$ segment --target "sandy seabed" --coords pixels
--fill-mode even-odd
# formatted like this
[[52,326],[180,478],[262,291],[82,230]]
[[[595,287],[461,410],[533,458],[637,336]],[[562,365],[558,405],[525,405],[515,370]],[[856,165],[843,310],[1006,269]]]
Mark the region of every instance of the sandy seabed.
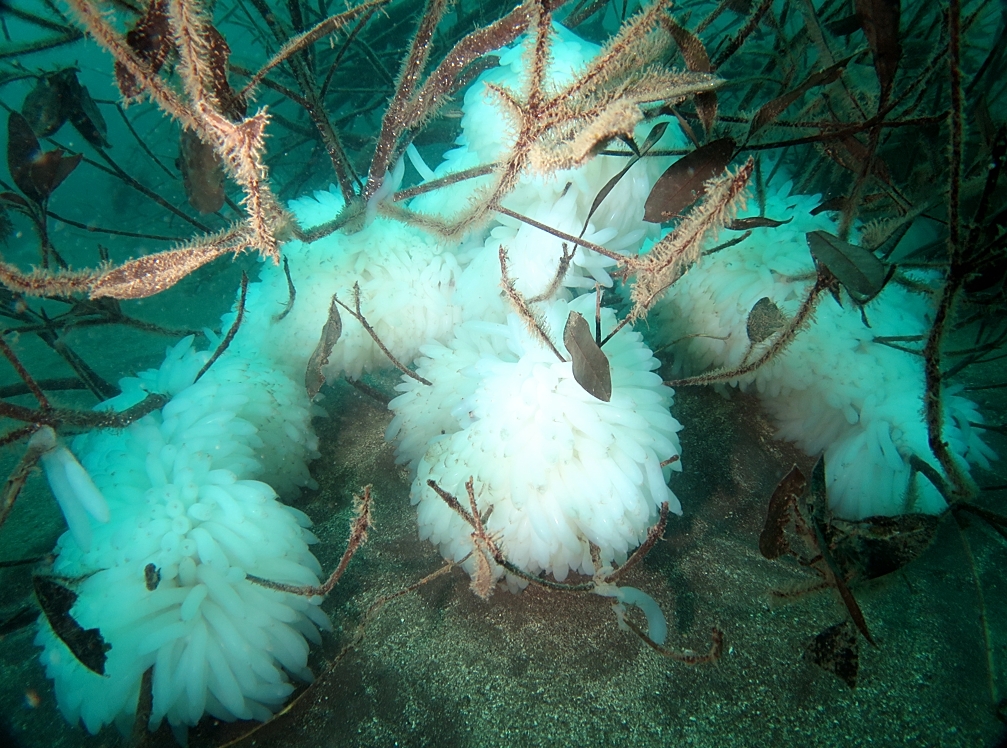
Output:
[[[329,666],[358,630],[364,611],[377,599],[401,590],[443,566],[434,547],[418,540],[405,475],[382,436],[390,417],[382,404],[344,383],[324,391],[329,418],[316,420],[323,454],[312,468],[320,489],[305,493],[294,503],[314,519],[321,543],[314,549],[326,570],[333,567],[346,544],[354,491],[373,483],[375,525],[368,542],[325,605],[336,629],[313,654],[314,683],[276,720],[261,727],[204,720],[190,735],[190,746],[220,746],[242,737],[242,746],[497,746],[510,745],[733,746],[995,746],[1005,740],[1004,725],[995,718],[976,581],[954,519],[945,518],[930,549],[904,569],[854,590],[878,647],[860,639],[859,681],[855,690],[807,661],[803,650],[816,633],[844,619],[845,612],[834,591],[802,596],[786,606],[769,606],[769,590],[790,589],[814,578],[789,559],[767,562],[757,548],[769,495],[794,462],[810,471],[809,459],[789,445],[775,441],[755,399],[735,393],[729,401],[711,390],[683,390],[677,394],[674,413],[683,423],[684,473],[671,479],[686,514],[670,518],[665,539],[622,581],[651,593],[669,617],[669,645],[705,651],[714,625],[726,634],[725,654],[716,665],[687,666],[662,657],[618,625],[608,602],[597,596],[530,588],[518,596],[499,589],[486,603],[468,591],[468,578],[458,568],[386,604],[369,620],[357,645]],[[94,737],[63,722],[33,646],[34,624],[0,638],[0,745],[27,747],[131,745],[112,728]],[[1007,693],[1007,585],[1002,578],[1004,542],[976,520],[966,530],[984,596],[997,694]],[[46,554],[61,531],[61,520],[40,478],[34,478],[4,533],[3,558]],[[30,573],[21,567],[0,570],[4,593],[0,620],[32,604]],[[141,741],[146,747],[175,745],[165,728]],[[372,382],[388,391],[393,377]]]

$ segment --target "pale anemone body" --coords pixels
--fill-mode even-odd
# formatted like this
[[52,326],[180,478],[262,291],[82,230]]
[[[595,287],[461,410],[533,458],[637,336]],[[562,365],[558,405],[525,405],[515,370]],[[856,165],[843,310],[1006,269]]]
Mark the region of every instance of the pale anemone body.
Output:
[[[912,455],[938,467],[929,448],[923,414],[924,377],[922,357],[876,342],[874,338],[896,336],[926,336],[932,321],[932,303],[928,297],[892,282],[864,308],[870,327],[865,325],[859,311],[846,295],[843,307],[826,293],[816,308],[814,319],[778,357],[730,384],[756,391],[777,425],[779,436],[794,441],[809,454],[824,452],[830,505],[837,515],[849,519],[916,511],[934,513],[945,509],[946,502],[928,480],[918,475],[911,486],[909,462]],[[836,230],[831,218],[809,214],[818,201],[816,197],[788,196],[787,187],[768,194],[766,216],[794,220],[781,227],[757,229],[741,243],[716,252],[687,273],[670,290],[649,317],[656,339],[672,344],[675,367],[679,374],[693,374],[716,368],[733,368],[763,352],[770,341],[751,348],[746,325],[751,308],[765,296],[789,317],[795,313],[813,283],[815,270],[806,239],[807,232]],[[985,466],[993,455],[969,424],[982,421],[976,405],[949,388],[945,390],[945,437],[957,459]]]
[[[463,324],[449,344],[425,346],[417,369],[433,386],[405,380],[390,407],[396,413],[388,434],[399,442],[399,459],[416,467],[411,499],[417,506],[421,537],[430,539],[449,560],[460,561],[472,551],[471,528],[426,484],[429,479],[467,504],[465,482],[472,476],[479,512],[489,514],[485,529],[497,539],[508,560],[533,575],[545,570],[561,581],[571,571],[592,575],[591,543],[599,548],[601,563],[621,562],[641,543],[664,501],[678,514],[682,508],[665,481],[671,469],[660,463],[680,455],[679,424],[667,411],[673,394],[654,371],[658,364],[638,334],[625,328],[604,346],[612,371],[613,394],[610,403],[593,397],[574,379],[569,361],[562,362],[512,314],[506,324],[475,322]],[[544,309],[547,330],[561,330],[571,309],[592,316],[595,297],[588,295],[573,302],[556,301]],[[604,332],[614,326],[615,314],[605,308],[602,319]]]
[[[308,360],[317,345],[333,295],[349,307],[354,308],[354,286],[359,285],[360,311],[393,355],[406,363],[415,357],[421,344],[429,340],[445,339],[460,318],[461,310],[452,302],[460,269],[454,255],[440,242],[421,229],[379,217],[355,234],[336,232],[309,244],[294,240],[283,246],[296,296],[292,308],[284,315],[290,295],[283,267],[264,264],[259,282],[249,287],[247,319],[235,341],[235,348],[268,358],[301,378]],[[341,308],[342,332],[324,372],[329,380],[344,375],[356,379],[366,372],[391,367],[391,362],[361,325]],[[290,203],[292,208],[306,228],[339,215],[343,199],[325,190]]]
[[[171,350],[162,368],[122,382],[124,394],[112,404],[121,406],[136,398],[138,388],[175,395],[165,407],[118,431],[98,431],[80,437],[75,445],[85,468],[107,501],[111,520],[93,527],[90,549],[82,549],[68,531],[60,538],[53,573],[66,578],[80,578],[71,615],[84,628],[97,628],[110,647],[103,677],[85,668],[54,634],[43,616],[36,642],[45,648],[41,658],[55,684],[60,709],[71,723],[81,721],[91,733],[114,720],[127,726],[135,711],[143,672],[152,666],[153,726],[166,718],[174,728],[195,724],[206,711],[220,719],[267,719],[294,690],[287,674],[309,680],[306,640],[319,641],[318,629],[330,625],[314,601],[254,585],[246,575],[294,584],[317,584],[320,568],[307,546],[314,541],[304,514],[278,502],[273,487],[251,478],[267,471],[275,482],[291,486],[308,481],[305,460],[317,454],[305,396],[283,374],[258,371],[257,364],[222,358],[195,384],[190,384],[209,354],[192,351],[190,337]],[[147,565],[151,563],[161,578],[154,589],[147,588]],[[287,442],[281,455],[260,434]]]
[[[601,190],[629,163],[626,157],[598,155],[579,167],[543,175],[527,170],[514,190],[503,199],[503,206],[544,224],[618,252],[635,253],[645,238],[656,234],[658,228],[644,221],[644,204],[653,185],[669,162],[666,158],[644,158],[631,167],[592,214],[590,209]],[[554,277],[563,253],[564,240],[500,213],[490,223],[464,242],[456,253],[463,268],[456,297],[465,319],[482,319],[503,322],[510,308],[500,293],[499,247],[507,249],[510,273],[518,291],[532,297],[545,292]],[[436,178],[504,159],[517,136],[517,125],[488,84],[500,85],[521,98],[526,81],[527,40],[499,52],[499,66],[482,73],[465,94],[461,134],[434,172]],[[555,92],[575,78],[600,51],[600,47],[580,39],[561,26],[555,24],[546,85]],[[457,216],[487,189],[492,177],[480,177],[417,197],[409,204],[413,210],[447,217]],[[596,282],[609,287],[614,260],[579,246],[554,298],[571,298],[567,289],[593,288]],[[675,148],[686,142],[676,124],[670,125],[657,148]],[[641,144],[657,120],[639,126],[636,138]]]

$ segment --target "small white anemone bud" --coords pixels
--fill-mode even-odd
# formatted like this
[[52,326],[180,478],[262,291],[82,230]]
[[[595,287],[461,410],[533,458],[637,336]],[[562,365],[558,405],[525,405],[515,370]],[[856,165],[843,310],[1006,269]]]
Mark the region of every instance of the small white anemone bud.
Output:
[[91,535],[90,517],[101,523],[107,523],[110,517],[109,508],[106,500],[85,469],[68,449],[57,441],[56,434],[50,426],[43,426],[34,433],[28,443],[29,449],[40,453],[40,460],[53,494],[56,499],[65,518],[69,529],[78,546],[85,552],[90,549]]

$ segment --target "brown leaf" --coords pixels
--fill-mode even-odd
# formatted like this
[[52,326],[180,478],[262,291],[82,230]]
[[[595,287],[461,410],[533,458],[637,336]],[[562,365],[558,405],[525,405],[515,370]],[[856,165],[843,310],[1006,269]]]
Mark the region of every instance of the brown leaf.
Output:
[[27,120],[18,112],[11,112],[8,122],[8,167],[14,182],[26,197],[37,203],[41,203],[48,199],[51,194],[77,166],[82,158],[81,154],[71,157],[64,157],[62,149],[58,149],[44,153]]
[[767,560],[775,560],[790,550],[790,545],[785,536],[785,531],[793,512],[796,511],[796,502],[804,493],[807,487],[807,480],[799,468],[795,464],[791,470],[778,484],[770,500],[765,523],[759,539],[760,552]]
[[718,100],[715,92],[706,92],[698,94],[694,97],[694,101],[699,118],[703,126],[707,136],[711,135],[715,123],[718,110]]
[[892,87],[902,53],[899,37],[901,0],[856,0],[855,7],[857,15],[873,54],[875,68],[881,90],[881,104],[887,101]]
[[[669,16],[663,16],[662,21],[678,45],[689,71],[708,73],[713,72],[711,63],[706,49],[701,40],[694,34],[678,24]],[[694,98],[697,113],[708,137],[712,131],[717,112],[718,104],[716,93],[712,92],[698,93]]]
[[761,216],[732,220],[725,228],[734,231],[746,231],[757,228],[774,228],[788,223],[793,219],[777,220]]
[[76,76],[76,70],[63,71],[68,74],[64,90],[66,91],[66,111],[72,125],[94,148],[106,148],[112,146],[107,140],[107,125],[104,118],[91,96],[87,88],[80,84]]
[[665,121],[656,123],[649,133],[642,148],[638,148],[632,138],[626,138],[627,145],[633,150],[636,157],[629,160],[626,166],[610,179],[602,188],[595,197],[585,219],[585,231],[591,218],[610,193],[624,176],[636,163],[638,159],[649,152],[663,136],[669,123]]
[[223,206],[225,195],[224,185],[225,175],[222,161],[213,147],[203,142],[195,132],[184,128],[181,133],[179,167],[183,177],[183,184],[190,205],[202,214],[214,213]]
[[33,183],[43,198],[47,199],[56,188],[69,176],[82,160],[82,153],[69,157],[64,156],[61,148],[41,154],[32,166],[31,177]]
[[762,342],[786,326],[788,320],[772,300],[767,297],[763,297],[758,300],[749,313],[747,321],[747,334],[749,339],[753,344]]
[[680,25],[670,16],[664,16],[660,19],[674,39],[680,50],[685,61],[688,70],[695,72],[702,72],[706,73],[713,72],[709,56],[701,40],[691,32]]
[[838,535],[835,554],[845,569],[855,569],[859,577],[870,579],[878,578],[900,569],[923,553],[931,544],[942,518],[938,515],[910,514],[893,517],[870,517],[855,523],[833,519],[830,526]]
[[42,202],[44,198],[38,191],[32,178],[32,168],[35,161],[42,153],[40,144],[27,120],[19,113],[11,111],[8,121],[8,133],[7,156],[8,169],[15,184],[25,196],[35,202]]
[[51,135],[68,119],[77,131],[92,145],[97,148],[111,147],[107,140],[107,124],[85,86],[80,85],[75,68],[65,68],[47,75],[26,98],[22,110],[34,131],[40,137]]
[[847,243],[824,231],[816,231],[808,234],[807,239],[811,253],[817,264],[826,268],[847,290],[859,303],[864,303],[875,297],[882,289],[887,279],[887,271],[885,265],[871,252],[863,248]]
[[247,110],[246,100],[232,89],[229,83],[227,73],[230,49],[224,38],[214,26],[206,22],[204,29],[209,50],[208,63],[212,78],[213,94],[217,101],[220,112],[235,122],[244,118]]
[[710,142],[672,164],[656,182],[645,204],[645,221],[657,223],[667,221],[680,215],[706,193],[706,182],[724,172],[734,154],[736,145],[732,138],[728,137]]
[[76,593],[48,577],[36,575],[33,579],[35,594],[42,611],[57,637],[63,642],[78,661],[90,670],[100,675],[105,675],[106,652],[112,647],[101,636],[99,628],[83,629],[71,615],[71,610],[77,598]]
[[309,399],[313,399],[317,395],[325,381],[322,369],[328,362],[332,349],[340,337],[342,328],[336,297],[332,296],[327,319],[322,329],[319,341],[309,359],[305,375],[305,384]]
[[39,137],[48,137],[58,131],[66,121],[67,117],[63,103],[63,96],[58,82],[53,80],[51,75],[46,75],[39,78],[34,88],[26,95],[21,108],[21,112],[29,124],[34,133]]
[[610,402],[612,391],[611,373],[608,359],[595,340],[589,325],[582,315],[576,312],[571,312],[566,323],[563,340],[572,361],[574,378],[588,393],[605,402]]
[[852,58],[852,56],[832,65],[825,69],[812,75],[796,88],[769,101],[760,108],[752,119],[748,134],[749,141],[755,133],[772,122],[785,110],[811,88],[828,84],[839,78]]
[[827,211],[844,211],[847,201],[844,196],[834,196],[825,200],[808,213],[814,216]]
[[[168,18],[168,0],[150,0],[145,14],[139,18],[134,27],[126,34],[126,42],[139,58],[148,65],[151,71],[156,74],[162,66],[173,46]],[[115,75],[121,93],[127,100],[139,96],[143,91],[143,87],[124,66],[115,62]]]
[[856,688],[859,666],[859,647],[855,631],[847,620],[830,627],[819,633],[805,649],[805,655],[809,661],[826,671],[832,673],[838,677],[852,689]]
[[24,209],[28,207],[28,202],[21,196],[13,192],[9,192],[5,191],[5,192],[0,193],[0,201],[6,202],[12,207]]

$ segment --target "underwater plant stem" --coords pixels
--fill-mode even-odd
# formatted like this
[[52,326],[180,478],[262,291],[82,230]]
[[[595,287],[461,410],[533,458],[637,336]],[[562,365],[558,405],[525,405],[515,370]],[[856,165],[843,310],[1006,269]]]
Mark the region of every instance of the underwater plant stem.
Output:
[[25,368],[14,352],[0,336],[0,351],[8,360],[14,368],[19,376],[35,398],[42,410],[48,410],[51,406],[42,389]]
[[961,11],[960,0],[951,0],[948,13],[949,49],[949,69],[951,88],[949,203],[949,233],[947,246],[950,265],[924,351],[926,392],[925,404],[929,446],[953,485],[955,498],[965,500],[971,493],[968,480],[959,465],[954,459],[943,436],[944,417],[943,400],[943,380],[945,376],[941,369],[941,346],[948,321],[952,315],[956,296],[964,282],[960,228],[960,196],[962,145],[962,104],[961,71],[959,63],[960,51]]
[[492,163],[449,174],[444,176],[406,189],[400,190],[392,195],[391,200],[395,202],[407,200],[419,195],[469,179],[487,175],[493,173],[497,167],[497,163]]
[[763,0],[755,10],[749,17],[744,27],[730,41],[713,63],[713,69],[716,70],[723,66],[726,61],[738,51],[747,39],[755,30],[758,26],[762,18],[773,4],[773,0]]
[[372,486],[368,485],[363,488],[362,496],[354,496],[355,517],[351,524],[351,530],[347,545],[337,567],[322,585],[302,586],[274,582],[252,575],[246,576],[250,581],[266,588],[308,597],[326,596],[334,589],[356,552],[367,540],[367,532],[372,525],[371,512],[372,499],[371,492]]
[[240,290],[240,294],[235,318],[227,333],[212,355],[198,372],[193,381],[195,383],[203,376],[226,350],[237,333],[243,320],[244,316],[248,285],[248,277],[246,272],[242,271]]
[[615,583],[623,574],[642,560],[650,551],[658,540],[662,539],[666,527],[670,504],[666,501],[661,504],[658,522],[649,529],[645,541],[633,553],[624,564],[603,579],[605,583]]
[[712,629],[710,650],[704,655],[691,650],[676,650],[661,645],[654,641],[635,624],[627,618],[622,621],[642,640],[655,651],[662,655],[687,665],[695,665],[716,662],[721,656],[723,652],[724,640],[723,632],[716,627]]
[[[85,157],[83,161],[109,174],[118,178],[134,189],[155,202],[162,207],[201,231],[210,233],[211,229],[200,221],[190,216],[169,202],[151,189],[147,187],[127,173],[105,153],[103,149],[95,148],[95,152],[109,165],[105,167],[92,159]],[[51,138],[47,139],[67,152],[73,153],[73,149],[65,148]]]
[[499,247],[498,254],[501,273],[501,284],[505,294],[519,316],[525,323],[532,334],[536,337],[562,362],[566,360],[552,341],[547,332],[531,308],[521,292],[517,290],[514,279],[509,276],[507,250],[502,243]]
[[418,28],[402,65],[395,87],[395,92],[385,112],[363,195],[368,200],[377,193],[392,162],[397,144],[403,132],[413,125],[406,105],[418,84],[429,55],[432,37],[448,5],[446,0],[426,0]]
[[925,361],[924,373],[926,390],[924,398],[928,433],[928,444],[953,486],[955,498],[966,499],[970,495],[969,484],[960,467],[951,454],[947,443],[943,438],[944,415],[943,408],[943,386],[944,374],[941,370],[941,344],[947,322],[952,310],[955,297],[962,283],[961,279],[956,277],[954,263],[949,277],[943,288],[934,319],[923,353]]
[[334,301],[348,312],[359,323],[394,366],[406,375],[427,386],[433,386],[431,382],[409,368],[395,357],[382,341],[375,330],[367,321],[360,308],[360,292],[359,283],[354,283],[354,308],[352,309],[334,296]]
[[104,100],[99,103],[107,103],[115,106],[122,120],[138,145],[154,163],[156,163],[167,176],[172,179],[177,179],[178,175],[170,171],[153,152],[146,143],[135,130],[122,105],[117,101],[106,101]]
[[992,705],[996,708],[999,703],[999,691],[996,683],[994,653],[986,610],[985,599],[981,582],[971,546],[957,513],[953,512],[965,554],[968,560],[976,590],[979,609],[979,622],[983,636],[987,665],[988,686]]
[[49,210],[48,216],[57,221],[91,233],[100,233],[119,236],[177,243],[186,242],[185,238],[119,230],[110,228],[81,223],[65,217]]
[[[9,476],[4,486],[0,500],[0,528],[5,523],[18,497],[23,486],[28,479],[45,450],[36,445],[30,445]],[[38,426],[31,426],[29,433],[33,433],[37,430]]]
[[[334,127],[326,114],[315,82],[303,60],[296,54],[285,59],[302,90],[304,108],[316,127],[328,154],[344,198],[348,204],[355,195],[354,181],[359,181],[353,171],[350,160]],[[289,36],[265,0],[249,0],[268,25],[279,43],[283,45]]]
[[549,226],[534,219],[511,210],[496,202],[490,208],[495,211],[520,221],[570,243],[581,246],[618,262],[626,260],[625,256],[604,247]]
[[961,250],[960,231],[960,199],[963,131],[962,112],[962,74],[960,64],[961,7],[960,0],[951,0],[948,11],[949,50],[948,51],[951,94],[950,147],[949,228],[949,242],[948,247],[953,270]]

